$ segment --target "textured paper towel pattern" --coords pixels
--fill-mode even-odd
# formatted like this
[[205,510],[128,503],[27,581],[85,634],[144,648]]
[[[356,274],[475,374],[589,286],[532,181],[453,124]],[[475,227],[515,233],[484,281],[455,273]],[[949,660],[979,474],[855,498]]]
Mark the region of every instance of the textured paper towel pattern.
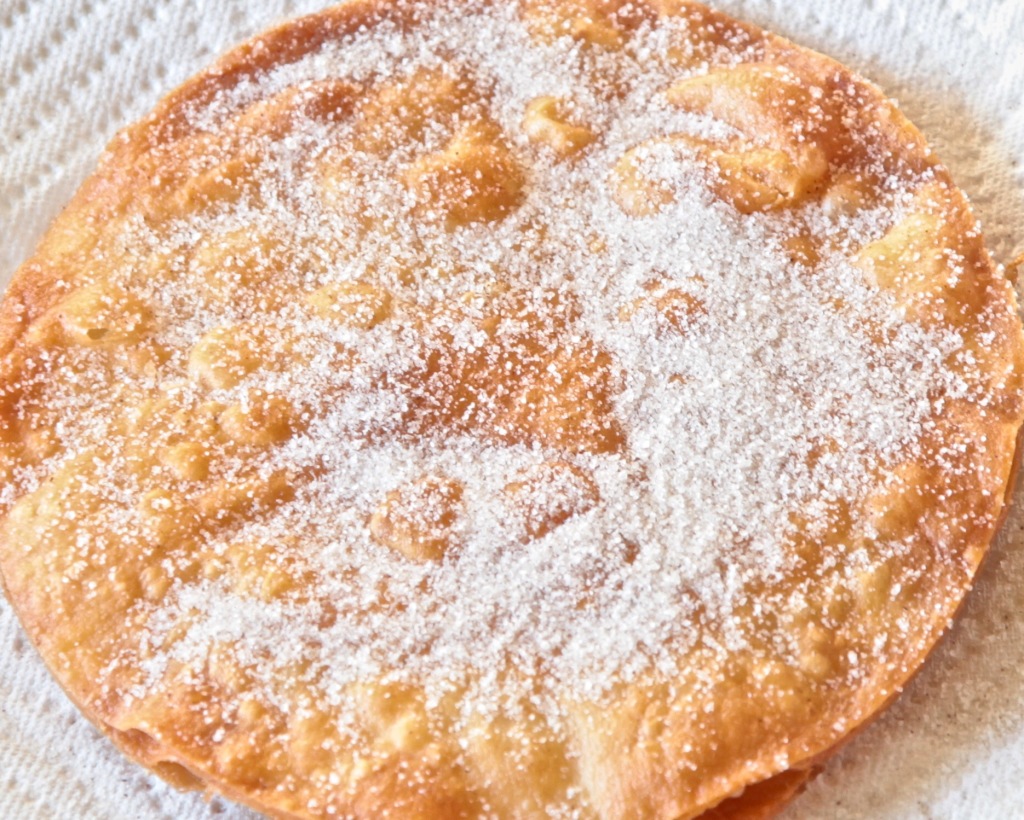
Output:
[[[233,44],[279,20],[323,6],[310,0],[148,0],[0,0],[0,211],[4,240],[0,245],[0,282],[5,282],[85,176],[117,128],[145,114],[161,96]],[[877,818],[1010,818],[1022,816],[1019,788],[1024,779],[1024,510],[1015,510],[983,571],[961,619],[931,661],[893,709],[850,744],[785,815],[786,820]],[[899,99],[973,200],[997,259],[1004,262],[1024,249],[1024,9],[1020,0],[863,0],[859,3],[836,0],[721,0],[717,6],[846,62]],[[123,758],[76,712],[45,671],[5,602],[0,601],[0,816],[17,820],[32,818],[243,819],[254,815],[229,804],[177,793]]]

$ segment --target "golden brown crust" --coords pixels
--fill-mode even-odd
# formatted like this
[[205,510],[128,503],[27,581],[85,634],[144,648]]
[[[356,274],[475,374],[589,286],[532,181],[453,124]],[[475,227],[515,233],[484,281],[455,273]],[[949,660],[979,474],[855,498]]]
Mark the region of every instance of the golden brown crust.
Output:
[[[467,6],[504,45],[510,30],[532,54],[576,61],[572,99],[550,87],[510,114],[498,107],[521,76],[514,61],[494,64],[492,77],[465,68],[473,43],[453,40],[441,63],[382,69],[374,62],[325,76],[314,59],[325,48],[364,48],[375,35],[412,42],[445,4],[350,2],[250,40],[160,102],[153,114],[117,136],[97,169],[17,274],[0,308],[0,472],[8,486],[0,524],[0,572],[10,599],[46,662],[78,705],[126,752],[175,784],[221,791],[272,816],[539,817],[545,810],[599,817],[772,817],[812,776],[813,768],[896,695],[935,644],[954,615],[1003,516],[1022,416],[1022,351],[1014,294],[992,265],[964,198],[914,128],[878,90],[828,59],[688,1],[522,0],[516,22],[487,3]],[[679,231],[761,231],[766,256],[783,260],[777,312],[809,310],[810,322],[848,377],[833,393],[821,430],[784,454],[812,494],[770,496],[746,512],[778,505],[781,535],[766,546],[730,521],[716,455],[688,465],[708,482],[707,506],[723,510],[715,555],[664,606],[676,613],[665,650],[621,648],[613,640],[589,655],[579,636],[606,636],[624,589],[647,570],[653,583],[683,566],[648,564],[663,522],[652,528],[608,490],[660,479],[621,466],[644,448],[643,414],[630,418],[630,391],[640,391],[627,361],[648,347],[653,368],[696,337],[712,346],[714,322],[738,321],[716,278],[731,276],[713,249],[693,265],[649,270],[620,292],[586,284],[589,264],[629,267],[632,238],[701,199],[714,219]],[[450,628],[474,637],[455,664],[447,628],[423,639],[406,622],[417,606],[427,623],[453,569],[479,559],[478,529],[490,527],[500,550],[492,564],[531,549],[584,568],[572,586],[555,577],[545,597],[574,596],[558,613],[590,634],[552,631],[529,614],[501,608],[522,591],[454,588],[491,612],[498,656],[464,617]],[[560,233],[557,216],[573,218],[571,197],[533,204],[548,193],[538,175],[606,189],[611,207]],[[655,76],[661,113],[633,138],[607,124]],[[378,447],[381,471],[415,466],[377,488],[375,470],[363,466],[356,500],[339,463]],[[507,257],[488,256],[467,243],[515,225]],[[673,372],[657,385],[658,402],[709,374]],[[589,561],[587,526],[612,514],[599,562]],[[645,75],[629,49],[645,36],[663,49]],[[865,403],[890,401],[905,425],[890,434]],[[353,398],[401,398],[399,409],[364,412]],[[378,622],[385,636],[348,640],[343,630]],[[553,637],[549,657],[519,636],[532,630]],[[321,203],[310,213],[281,213],[305,195]],[[769,422],[805,435],[781,405]],[[832,418],[862,413],[863,427],[832,424]],[[572,259],[564,284],[544,277]],[[790,372],[805,363],[776,346]]]
[[713,808],[700,815],[700,820],[769,820],[774,817],[806,787],[816,772],[811,769],[791,769],[760,783],[747,787],[740,795],[727,799]]

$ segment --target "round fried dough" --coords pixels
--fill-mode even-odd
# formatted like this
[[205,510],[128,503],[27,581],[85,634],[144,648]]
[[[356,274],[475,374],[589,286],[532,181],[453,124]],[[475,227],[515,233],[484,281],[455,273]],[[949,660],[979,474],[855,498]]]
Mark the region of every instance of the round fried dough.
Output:
[[72,699],[127,753],[178,785],[218,791],[276,817],[769,817],[796,793],[817,765],[901,690],[952,619],[1003,515],[1021,420],[1021,328],[1012,291],[988,255],[966,201],[913,126],[872,86],[823,56],[684,0],[355,1],[282,26],[237,48],[114,139],[103,161],[16,276],[0,309],[0,570],[8,595],[39,651]]

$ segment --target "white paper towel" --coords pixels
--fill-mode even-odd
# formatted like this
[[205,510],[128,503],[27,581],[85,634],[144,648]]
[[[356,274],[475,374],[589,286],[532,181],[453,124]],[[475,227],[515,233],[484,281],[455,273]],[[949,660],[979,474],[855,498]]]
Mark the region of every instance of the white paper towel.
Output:
[[[0,0],[0,219],[5,226],[0,251],[0,282],[5,282],[92,167],[116,128],[143,115],[168,91],[233,44],[281,19],[323,6],[313,0]],[[960,621],[900,701],[881,719],[850,744],[785,815],[786,820],[874,818],[1024,818],[1024,503],[1018,503],[982,572]],[[974,203],[996,258],[1005,262],[1024,249],[1024,1],[1011,0],[718,0],[717,6],[840,59],[884,87],[922,129]],[[8,605],[0,599],[0,818],[37,818],[242,819],[253,815],[226,803],[178,793],[123,759],[69,704],[24,638]]]

